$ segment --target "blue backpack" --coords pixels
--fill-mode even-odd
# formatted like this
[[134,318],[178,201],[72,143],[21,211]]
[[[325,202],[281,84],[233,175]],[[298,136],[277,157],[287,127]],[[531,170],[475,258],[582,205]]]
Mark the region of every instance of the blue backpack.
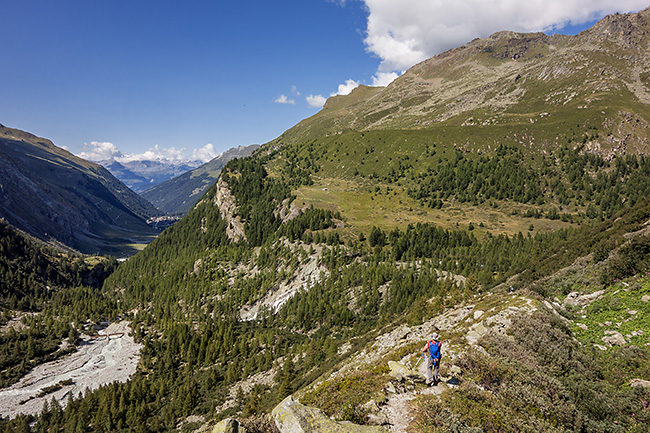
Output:
[[433,359],[439,359],[440,357],[440,351],[441,343],[440,341],[434,342],[435,341],[430,341],[428,342],[429,346],[430,357]]

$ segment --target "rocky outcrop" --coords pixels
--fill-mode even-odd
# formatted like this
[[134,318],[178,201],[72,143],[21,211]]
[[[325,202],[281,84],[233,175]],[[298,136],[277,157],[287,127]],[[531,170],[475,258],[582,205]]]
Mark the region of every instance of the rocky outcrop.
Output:
[[261,310],[271,311],[274,314],[278,312],[281,307],[294,296],[301,291],[308,291],[316,284],[329,276],[329,271],[321,264],[322,250],[321,246],[314,246],[315,254],[311,257],[296,270],[295,276],[287,281],[283,281],[271,289],[259,300],[251,304],[243,306],[240,311],[240,318],[245,321],[256,320]]
[[238,420],[231,418],[226,418],[220,422],[213,428],[212,433],[246,433],[247,431],[239,422]]
[[331,419],[327,416],[319,409],[305,406],[294,400],[292,396],[289,396],[273,409],[272,414],[276,425],[281,433],[388,433],[384,428],[376,426],[363,426],[354,424],[347,422],[337,422]]
[[235,200],[230,191],[228,184],[221,178],[217,182],[217,191],[214,198],[214,203],[219,209],[221,218],[226,221],[227,225],[226,232],[229,239],[233,241],[245,240],[246,236],[244,230],[244,225],[240,217],[237,213],[237,208]]
[[650,388],[650,381],[637,378],[630,380],[630,385],[631,387],[635,387]]
[[300,207],[299,207],[293,202],[291,198],[286,198],[282,203],[278,210],[277,209],[275,213],[277,217],[281,218],[282,222],[286,222],[295,218],[300,215],[301,211]]
[[425,382],[426,379],[422,373],[414,369],[412,369],[401,363],[393,361],[389,361],[388,366],[390,370],[389,375],[394,378],[398,380],[407,380],[417,382]]

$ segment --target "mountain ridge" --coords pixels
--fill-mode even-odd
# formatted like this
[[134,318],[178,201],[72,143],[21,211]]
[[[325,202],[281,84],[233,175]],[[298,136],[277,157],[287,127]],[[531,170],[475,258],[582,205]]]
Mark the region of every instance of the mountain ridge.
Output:
[[159,213],[152,205],[138,196],[101,166],[77,157],[47,140],[19,130],[3,127],[0,130],[0,163],[2,167],[0,178],[3,194],[0,215],[13,225],[40,239],[47,241],[51,238],[84,252],[115,251],[110,245],[112,236],[129,237],[155,234],[146,224],[146,219]]
[[153,187],[169,180],[182,174],[197,168],[201,165],[201,161],[194,161],[176,162],[165,160],[148,160],[120,161],[112,159],[105,161],[95,161],[99,164],[106,168],[117,178],[124,183],[135,192],[139,194]]
[[[585,110],[583,117],[596,116],[600,121],[621,122],[620,110],[626,111],[627,98],[616,97],[617,92],[622,92],[645,105],[650,104],[650,83],[648,79],[650,60],[646,47],[649,40],[648,8],[636,14],[610,15],[576,36],[498,32],[484,39],[477,39],[428,59],[412,67],[385,88],[359,87],[348,95],[331,97],[319,113],[302,121],[270,143],[277,145],[306,141],[320,136],[344,133],[348,130],[361,131],[388,129],[404,129],[433,130],[437,127],[459,125],[472,116],[492,125],[503,124],[524,125],[537,115],[548,111]],[[617,110],[597,102],[607,96],[610,103],[616,101]],[[647,107],[637,113],[647,120],[649,115]],[[650,149],[645,141],[639,147],[645,154]],[[623,140],[625,134],[615,134],[614,139]],[[584,86],[594,86],[594,92]],[[558,125],[552,128],[559,132]],[[608,150],[603,142],[603,151]]]
[[[648,107],[632,76],[643,85],[649,46],[635,53],[639,41],[644,41],[647,10],[640,15],[609,17],[599,29],[575,38],[500,32],[423,62],[384,89],[360,87],[346,96],[330,98],[323,109],[246,158],[231,160],[189,213],[110,274],[100,293],[83,294],[87,313],[99,317],[126,315],[143,348],[139,370],[130,382],[107,386],[71,401],[64,411],[54,403],[37,420],[33,429],[207,431],[219,420],[237,416],[252,433],[275,431],[274,426],[287,433],[287,411],[273,420],[266,414],[298,400],[315,422],[358,432],[354,424],[381,424],[372,431],[544,432],[649,430],[650,387],[638,380],[650,376],[649,313],[650,299],[650,159],[647,155]],[[433,331],[443,338],[442,384],[428,388],[414,379],[408,366],[417,361]],[[7,432],[32,422],[27,417],[5,423]],[[110,315],[85,299],[110,303]],[[243,227],[244,236],[232,236],[234,230]]]

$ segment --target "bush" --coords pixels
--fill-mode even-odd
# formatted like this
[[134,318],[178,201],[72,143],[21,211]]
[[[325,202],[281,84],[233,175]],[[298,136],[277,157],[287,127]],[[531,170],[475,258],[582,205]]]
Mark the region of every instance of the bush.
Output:
[[248,417],[241,420],[241,425],[245,428],[248,433],[280,433],[276,425],[270,414],[265,414],[261,415],[257,415]]

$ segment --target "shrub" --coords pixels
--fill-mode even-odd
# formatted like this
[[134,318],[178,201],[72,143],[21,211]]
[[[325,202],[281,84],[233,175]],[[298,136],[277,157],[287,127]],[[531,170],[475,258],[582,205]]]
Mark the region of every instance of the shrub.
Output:
[[366,372],[349,376],[331,381],[326,381],[322,383],[314,390],[307,393],[301,400],[303,404],[315,406],[323,410],[327,415],[340,420],[346,420],[361,424],[366,422],[366,414],[360,407],[381,391],[389,378],[378,370],[374,372]]

